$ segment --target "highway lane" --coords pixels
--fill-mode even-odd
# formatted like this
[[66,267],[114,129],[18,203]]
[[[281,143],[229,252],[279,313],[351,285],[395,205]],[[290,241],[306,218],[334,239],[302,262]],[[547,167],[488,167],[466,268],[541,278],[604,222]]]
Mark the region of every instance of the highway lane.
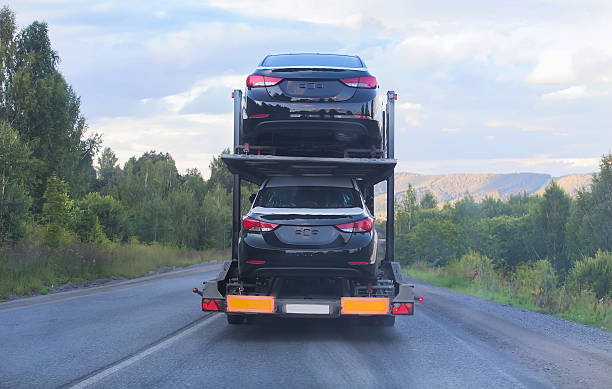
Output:
[[198,301],[190,290],[195,286],[201,286],[202,280],[218,275],[218,266],[195,269],[181,278],[163,278],[125,288],[120,284],[98,289],[97,293],[55,300],[59,295],[49,296],[50,302],[6,309],[0,303],[0,388],[51,388],[61,386],[130,355],[202,317],[202,312],[198,311]]
[[[542,315],[544,324],[534,321],[523,323],[524,317],[535,314],[472,298],[423,284],[417,285],[416,292],[425,296],[425,303],[417,307],[415,316],[398,318],[395,328],[376,328],[351,320],[262,319],[253,325],[229,326],[222,314],[205,314],[198,310],[198,296],[189,293],[203,278],[215,275],[215,271],[186,275],[180,278],[156,280],[124,289],[112,290],[69,299],[5,310],[0,306],[0,345],[0,387],[168,387],[212,387],[225,386],[258,387],[408,387],[534,388],[547,387],[604,387],[610,382],[602,366],[612,367],[612,355],[609,348],[593,348],[602,340],[611,344],[609,334],[582,326],[568,330],[597,339],[591,342],[580,338],[564,340],[545,331],[548,319],[557,324],[558,319]],[[575,358],[589,356],[591,365],[583,365],[576,371],[584,376],[559,378],[559,371],[567,368],[558,358],[538,353],[552,345],[559,348],[558,352],[572,352]],[[529,345],[520,345],[517,339],[527,337]],[[494,332],[500,323],[503,334]],[[521,347],[509,347],[513,341]]]

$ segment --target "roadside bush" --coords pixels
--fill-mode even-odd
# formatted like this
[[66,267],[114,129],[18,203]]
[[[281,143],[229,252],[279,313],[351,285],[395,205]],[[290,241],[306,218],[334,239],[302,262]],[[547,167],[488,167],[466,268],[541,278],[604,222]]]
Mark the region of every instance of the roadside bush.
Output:
[[549,261],[545,259],[526,264],[519,264],[511,278],[511,284],[509,288],[509,292],[517,297],[521,301],[524,303],[534,302],[538,308],[551,307],[553,302],[553,296],[557,283],[557,277],[554,269]]
[[498,283],[499,278],[494,268],[493,260],[486,256],[476,252],[470,251],[459,259],[448,264],[446,268],[449,275],[454,278],[459,278],[465,281],[479,284],[488,290],[492,290],[496,288]]
[[612,293],[612,252],[606,252],[599,250],[594,257],[586,258],[580,261],[577,261],[571,269],[569,275],[570,284],[580,291],[586,290],[590,290],[594,292],[598,298],[602,298],[606,296],[610,297]]

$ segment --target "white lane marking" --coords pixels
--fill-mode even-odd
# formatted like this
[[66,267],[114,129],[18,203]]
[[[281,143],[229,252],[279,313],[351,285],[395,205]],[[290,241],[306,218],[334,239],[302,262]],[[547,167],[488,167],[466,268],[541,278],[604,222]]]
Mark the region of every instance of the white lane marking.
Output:
[[211,317],[207,318],[193,326],[188,328],[161,342],[144,350],[137,354],[90,377],[70,387],[70,389],[81,389],[86,388],[119,371],[139,361],[156,352],[168,347],[174,343],[197,331],[202,327],[224,315],[211,315]]

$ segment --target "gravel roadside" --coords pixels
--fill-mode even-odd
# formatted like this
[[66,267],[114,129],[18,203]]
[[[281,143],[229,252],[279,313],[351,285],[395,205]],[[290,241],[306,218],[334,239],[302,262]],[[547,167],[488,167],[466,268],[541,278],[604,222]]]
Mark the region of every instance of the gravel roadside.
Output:
[[519,363],[544,375],[558,387],[609,388],[612,381],[612,333],[556,317],[498,303],[467,295],[444,288],[428,284],[415,279],[409,279],[415,286],[415,294],[424,296],[425,300],[417,309],[426,309],[448,320],[456,323],[480,338],[492,347],[506,354]]

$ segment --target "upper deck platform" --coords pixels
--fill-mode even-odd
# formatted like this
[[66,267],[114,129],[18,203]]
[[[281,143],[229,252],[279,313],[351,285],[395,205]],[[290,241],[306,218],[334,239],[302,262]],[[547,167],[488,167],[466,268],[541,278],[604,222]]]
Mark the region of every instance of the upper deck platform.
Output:
[[232,173],[239,174],[241,178],[256,184],[261,185],[266,178],[278,176],[341,177],[348,177],[363,181],[367,185],[373,185],[393,175],[393,170],[397,162],[395,159],[351,158],[292,157],[284,156],[258,155],[232,154],[222,154],[221,157]]

